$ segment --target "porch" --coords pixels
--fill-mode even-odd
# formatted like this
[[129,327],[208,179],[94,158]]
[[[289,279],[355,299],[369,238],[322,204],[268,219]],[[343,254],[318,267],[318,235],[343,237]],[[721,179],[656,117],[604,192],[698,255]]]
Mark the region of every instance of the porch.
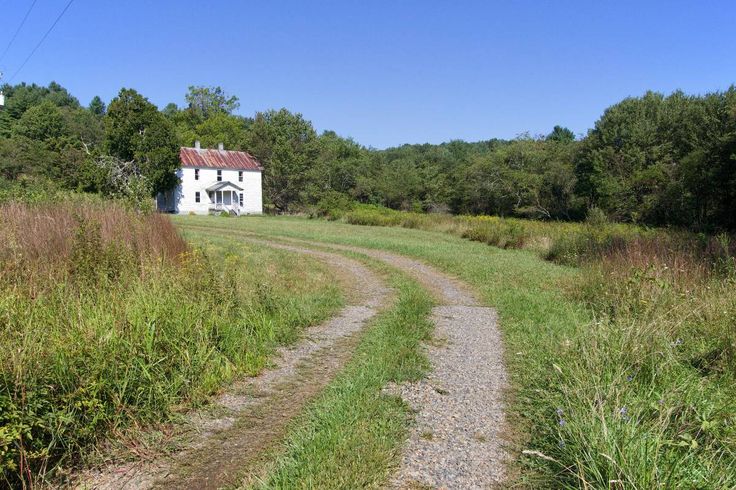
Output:
[[223,211],[240,216],[243,206],[243,189],[229,181],[223,182],[218,182],[206,189],[210,201],[209,210],[212,213],[218,213]]

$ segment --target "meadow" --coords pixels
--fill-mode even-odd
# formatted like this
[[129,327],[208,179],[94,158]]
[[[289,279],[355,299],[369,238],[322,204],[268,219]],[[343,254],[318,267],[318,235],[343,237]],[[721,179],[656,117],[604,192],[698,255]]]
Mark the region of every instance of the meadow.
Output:
[[513,422],[509,439],[516,455],[516,481],[523,486],[560,488],[730,488],[736,485],[736,393],[734,381],[736,307],[733,244],[728,236],[711,237],[595,221],[580,224],[531,222],[490,217],[435,216],[365,208],[341,216],[333,222],[293,217],[252,218],[239,220],[187,217],[177,218],[177,223],[241,230],[263,236],[306,239],[386,249],[424,259],[477,287],[486,302],[499,310],[513,389],[507,397]]
[[140,213],[113,202],[78,197],[53,204],[7,203],[0,207],[0,464],[1,482],[13,487],[63,480],[64,470],[116,451],[120,458],[139,448],[140,434],[166,434],[166,426],[190,408],[203,403],[237,375],[255,375],[263,369],[276,346],[295,342],[303,328],[325,319],[341,305],[342,298],[324,265],[311,259],[261,247],[253,247],[226,237],[190,237],[191,242],[185,241],[166,215]]
[[[736,486],[736,312],[734,243],[728,235],[711,236],[609,223],[592,215],[585,223],[550,223],[482,216],[471,217],[398,212],[362,205],[324,219],[300,217],[172,217],[141,213],[120,203],[77,197],[52,206],[39,202],[3,204],[0,210],[0,326],[0,466],[5,484],[16,486],[63,479],[66,469],[112,457],[122,458],[145,437],[161,437],[190,408],[200,406],[237,376],[258,374],[267,364],[276,346],[296,342],[302,329],[331,315],[342,303],[342,296],[325,265],[312,259],[242,241],[245,235],[280,240],[301,239],[390,250],[426,261],[476,287],[485,303],[498,309],[512,389],[507,395],[510,424],[505,438],[514,456],[512,483],[533,488],[730,488]],[[427,368],[418,346],[431,335],[426,316],[432,303],[426,292],[398,272],[382,269],[397,291],[397,304],[378,318],[363,336],[352,361],[299,418],[262,473],[261,487],[281,487],[296,480],[330,486],[380,484],[389,475],[411,419],[405,405],[380,393],[387,382],[415,379]]]

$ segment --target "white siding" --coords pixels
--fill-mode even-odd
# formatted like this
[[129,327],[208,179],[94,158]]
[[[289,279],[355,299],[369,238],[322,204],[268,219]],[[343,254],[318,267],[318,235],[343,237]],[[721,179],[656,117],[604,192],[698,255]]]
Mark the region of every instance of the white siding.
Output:
[[[180,185],[175,189],[174,194],[175,207],[172,211],[182,214],[208,214],[210,207],[214,205],[210,199],[206,189],[217,183],[217,170],[222,170],[222,182],[228,181],[241,188],[244,200],[241,214],[262,214],[263,210],[262,201],[262,176],[260,171],[242,170],[243,182],[239,182],[239,171],[227,169],[199,168],[199,179],[195,181],[195,168],[185,167],[178,170],[177,175],[180,180]],[[196,203],[196,192],[200,192],[200,202]]]

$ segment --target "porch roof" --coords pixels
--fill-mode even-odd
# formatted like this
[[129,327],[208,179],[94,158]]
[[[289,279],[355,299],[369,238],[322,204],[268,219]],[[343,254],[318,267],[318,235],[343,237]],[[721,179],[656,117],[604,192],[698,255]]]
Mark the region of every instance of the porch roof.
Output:
[[240,191],[244,190],[242,188],[229,181],[220,181],[206,188],[207,191],[210,192],[222,190],[228,187],[230,187],[236,190]]

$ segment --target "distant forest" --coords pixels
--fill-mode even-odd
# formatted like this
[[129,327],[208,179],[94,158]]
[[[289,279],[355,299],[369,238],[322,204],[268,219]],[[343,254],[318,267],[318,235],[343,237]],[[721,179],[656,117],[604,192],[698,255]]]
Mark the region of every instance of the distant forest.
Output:
[[707,231],[736,229],[736,87],[704,95],[688,95],[678,91],[667,96],[653,92],[625,99],[607,109],[582,139],[559,125],[543,136],[522,135],[512,140],[491,139],[478,142],[452,141],[441,144],[405,145],[384,150],[367,148],[330,130],[319,134],[303,116],[285,109],[257,112],[252,118],[235,115],[240,101],[217,87],[190,87],[184,108],[171,103],[160,110],[135,90],[123,89],[109,104],[96,97],[85,107],[58,83],[46,87],[25,84],[3,86],[7,104],[0,111],[0,188],[43,186],[48,181],[65,189],[142,199],[175,185],[179,146],[192,146],[196,139],[211,148],[223,141],[227,149],[247,150],[263,162],[265,207],[272,212],[299,212],[315,206],[345,206],[352,202],[370,203],[396,209],[463,214],[486,214],[552,220],[583,220],[593,206],[613,220],[651,225],[669,225]]

